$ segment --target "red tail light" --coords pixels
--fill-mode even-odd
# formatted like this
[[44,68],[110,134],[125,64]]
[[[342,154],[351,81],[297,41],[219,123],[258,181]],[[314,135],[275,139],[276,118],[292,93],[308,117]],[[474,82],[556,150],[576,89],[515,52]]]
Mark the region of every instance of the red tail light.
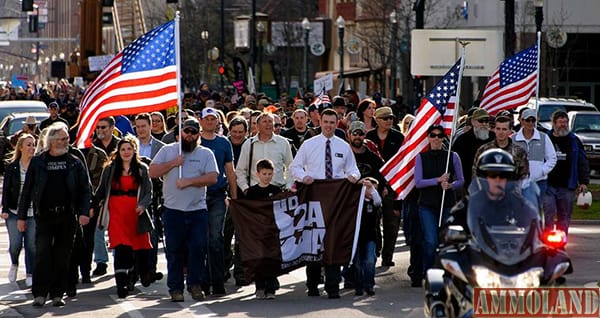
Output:
[[566,245],[567,241],[567,237],[565,232],[560,230],[548,230],[543,232],[542,237],[543,242],[551,247],[556,248],[562,248]]

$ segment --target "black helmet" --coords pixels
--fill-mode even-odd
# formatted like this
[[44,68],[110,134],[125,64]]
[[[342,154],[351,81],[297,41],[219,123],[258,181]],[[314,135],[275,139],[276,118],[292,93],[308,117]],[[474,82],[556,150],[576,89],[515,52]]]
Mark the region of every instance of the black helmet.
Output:
[[511,154],[499,148],[495,148],[484,151],[479,157],[477,163],[477,176],[485,178],[491,172],[498,173],[507,177],[505,178],[513,178],[516,169],[515,164],[513,158]]

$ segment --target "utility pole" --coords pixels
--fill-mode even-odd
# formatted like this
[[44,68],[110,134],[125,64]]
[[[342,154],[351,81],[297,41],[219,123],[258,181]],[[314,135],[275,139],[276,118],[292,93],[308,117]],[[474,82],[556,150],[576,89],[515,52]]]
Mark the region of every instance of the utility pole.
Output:
[[505,59],[513,55],[514,55],[515,47],[515,0],[505,0],[505,39],[504,45]]
[[[415,99],[413,105],[415,113],[420,103],[423,96],[423,84],[420,76],[413,76],[413,87]],[[425,0],[416,0],[414,7],[415,12],[416,16],[416,20],[415,29],[424,29],[424,18]]]

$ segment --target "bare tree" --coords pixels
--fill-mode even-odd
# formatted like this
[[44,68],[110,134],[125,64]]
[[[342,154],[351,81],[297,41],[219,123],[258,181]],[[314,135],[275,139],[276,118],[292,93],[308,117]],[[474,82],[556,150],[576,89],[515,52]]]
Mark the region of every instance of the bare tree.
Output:
[[[393,62],[397,65],[401,75],[400,86],[404,95],[412,96],[412,77],[410,71],[410,45],[410,35],[415,26],[415,20],[414,1],[386,0],[372,0],[368,1],[361,1],[355,34],[363,43],[362,59],[370,70],[375,73],[383,73]],[[455,26],[459,17],[456,8],[452,7],[448,2],[440,0],[425,0],[425,24],[428,28],[441,29]],[[392,36],[391,31],[392,27],[389,14],[396,9],[398,28],[395,46],[397,50],[396,59],[392,61],[390,47]],[[380,89],[384,89],[382,80]]]

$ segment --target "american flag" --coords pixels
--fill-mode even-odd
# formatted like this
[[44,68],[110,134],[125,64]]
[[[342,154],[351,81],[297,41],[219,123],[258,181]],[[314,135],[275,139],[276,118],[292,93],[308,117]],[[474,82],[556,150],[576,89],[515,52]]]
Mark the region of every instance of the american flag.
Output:
[[414,167],[417,154],[426,150],[428,146],[427,133],[427,129],[434,124],[442,124],[445,128],[446,135],[449,135],[452,126],[453,118],[455,111],[454,103],[460,71],[460,58],[457,62],[435,86],[428,93],[423,100],[416,114],[416,117],[408,131],[404,142],[397,154],[388,161],[380,170],[382,174],[397,194],[399,199],[404,199],[415,185],[414,180]]
[[[318,109],[322,109],[326,108],[331,107],[331,102],[330,98],[326,92],[324,86],[320,94],[314,98],[311,104],[311,105],[315,105]],[[329,104],[327,105],[324,104]]]
[[97,121],[103,117],[155,111],[160,110],[177,105],[177,77],[175,44],[175,21],[170,21],[152,30],[134,41],[112,59],[97,78],[90,85],[83,96],[80,106],[79,129],[75,144],[81,148],[91,146],[91,138]]
[[518,53],[502,62],[497,70],[493,74],[485,88],[484,92],[481,99],[480,107],[487,110],[492,116],[503,110],[513,109],[521,105],[524,105],[535,91],[538,68],[537,61],[538,47],[535,45]]

